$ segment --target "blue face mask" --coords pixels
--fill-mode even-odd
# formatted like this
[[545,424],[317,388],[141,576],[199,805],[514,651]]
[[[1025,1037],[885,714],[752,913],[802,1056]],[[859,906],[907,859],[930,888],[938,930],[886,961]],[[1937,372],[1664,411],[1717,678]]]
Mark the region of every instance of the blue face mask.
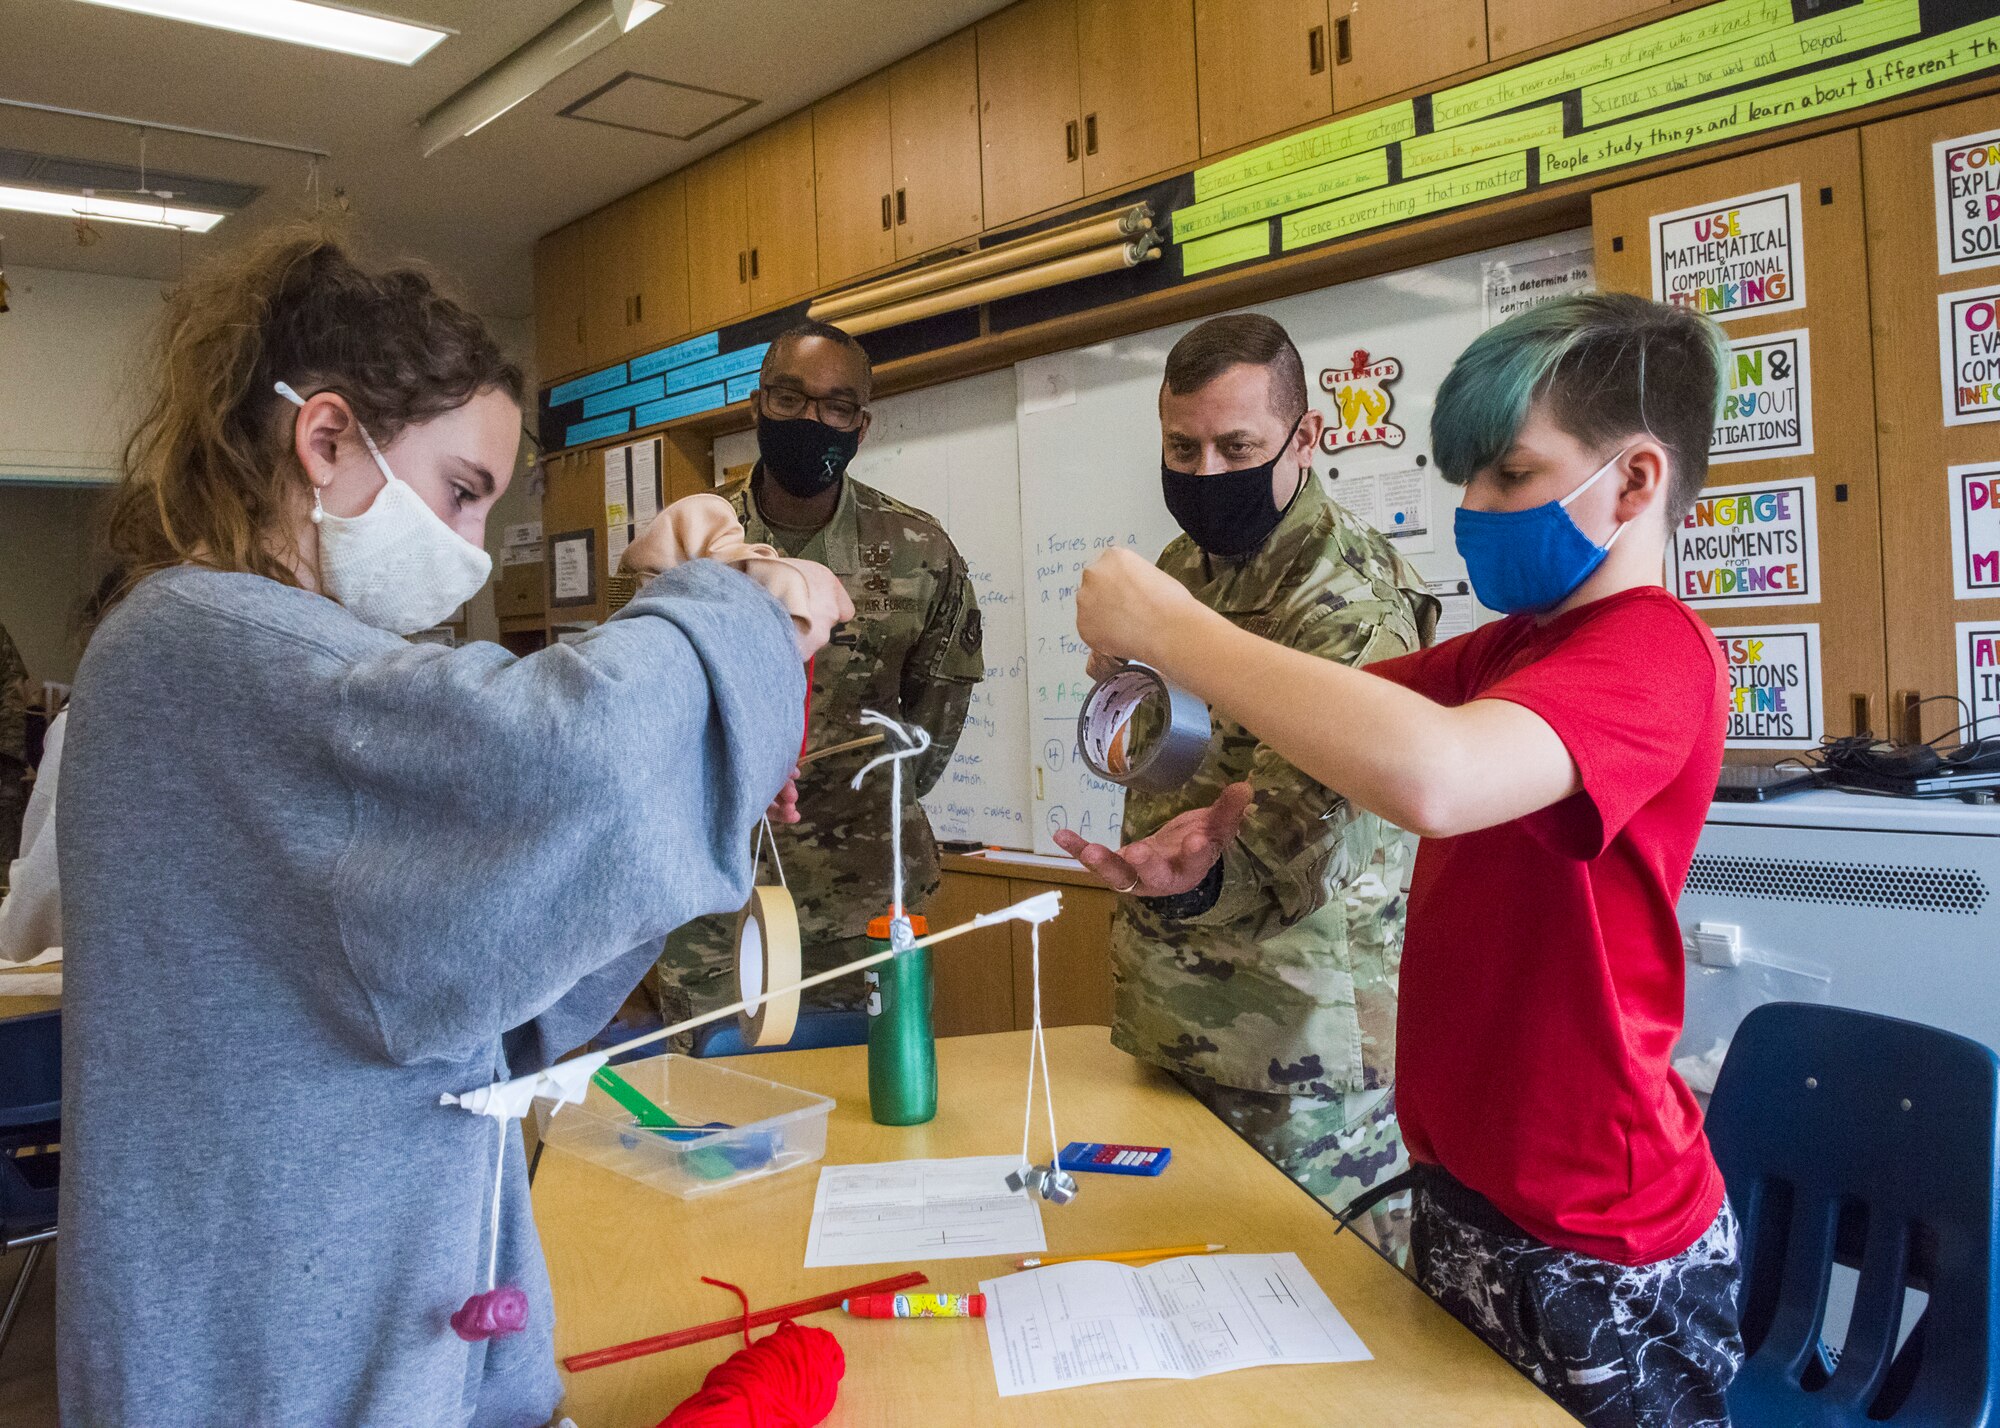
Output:
[[1625,527],[1621,525],[1608,542],[1600,547],[1577,526],[1566,508],[1599,480],[1630,448],[1622,448],[1565,498],[1524,510],[1496,512],[1457,508],[1453,533],[1476,597],[1485,607],[1506,613],[1540,613],[1559,605],[1579,588],[1601,564]]

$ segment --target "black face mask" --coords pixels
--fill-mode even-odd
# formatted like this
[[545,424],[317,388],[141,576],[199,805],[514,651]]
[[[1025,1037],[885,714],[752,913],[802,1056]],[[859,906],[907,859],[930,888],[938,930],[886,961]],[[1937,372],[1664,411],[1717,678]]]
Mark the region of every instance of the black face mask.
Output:
[[764,468],[786,492],[800,500],[814,498],[838,483],[857,451],[860,438],[860,429],[842,432],[812,418],[774,419],[759,415],[757,429],[760,455]]
[[1276,466],[1289,449],[1300,422],[1296,422],[1274,458],[1256,467],[1204,475],[1177,471],[1162,462],[1161,477],[1165,504],[1183,531],[1207,554],[1227,558],[1240,558],[1256,550],[1280,523],[1285,510],[1274,502],[1272,486]]

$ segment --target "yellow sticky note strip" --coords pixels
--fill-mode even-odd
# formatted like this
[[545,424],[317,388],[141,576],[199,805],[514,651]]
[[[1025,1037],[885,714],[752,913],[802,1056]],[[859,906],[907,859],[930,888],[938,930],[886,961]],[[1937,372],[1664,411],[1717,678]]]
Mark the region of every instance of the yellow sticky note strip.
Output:
[[1197,203],[1252,184],[1387,145],[1415,134],[1414,102],[1405,100],[1262,145],[1194,172],[1194,192]]
[[1828,113],[1837,113],[1985,71],[2000,64],[2000,18],[1977,23],[1870,57],[1757,89],[1605,128],[1540,149],[1540,178],[1545,184],[1786,125]]
[[1245,227],[1216,234],[1180,245],[1183,276],[1188,277],[1230,264],[1268,256],[1271,248],[1270,228],[1267,221],[1260,221]]
[[1433,128],[1444,129],[1539,100],[1546,100],[1590,82],[1613,78],[1792,24],[1791,0],[1724,0],[1715,4],[1435,93],[1431,98]]
[[1556,103],[1403,141],[1401,147],[1402,173],[1405,178],[1505,154],[1518,152],[1564,137],[1563,105]]
[[1257,219],[1287,212],[1372,187],[1384,186],[1389,180],[1387,149],[1379,150],[1293,172],[1177,210],[1171,219],[1175,242],[1185,242]]
[[1582,91],[1582,112],[1585,125],[1601,124],[1665,105],[1681,103],[1712,90],[1780,75],[1800,67],[1917,34],[1921,27],[1918,0],[1869,0],[1864,4],[1774,33],[1755,36],[1687,59],[1652,67],[1639,73],[1586,86]]
[[1526,189],[1527,155],[1514,154],[1449,170],[1440,174],[1330,203],[1287,216],[1282,223],[1282,248],[1287,251]]

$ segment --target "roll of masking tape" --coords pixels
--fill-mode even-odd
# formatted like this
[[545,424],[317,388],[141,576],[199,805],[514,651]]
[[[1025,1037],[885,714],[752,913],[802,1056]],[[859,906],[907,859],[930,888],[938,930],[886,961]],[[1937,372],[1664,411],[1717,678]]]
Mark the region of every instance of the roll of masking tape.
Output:
[[752,895],[739,917],[736,941],[736,971],[740,998],[753,1003],[752,1009],[738,1014],[745,1042],[752,1047],[776,1047],[790,1042],[797,1024],[800,996],[796,989],[772,998],[766,994],[773,988],[793,987],[802,977],[801,940],[796,906],[790,892],[782,886],[754,886]]
[[[1184,785],[1202,767],[1211,738],[1210,710],[1199,698],[1171,683],[1149,666],[1131,661],[1094,686],[1078,718],[1078,744],[1086,766],[1101,778],[1146,792],[1168,793]],[[1145,748],[1136,750],[1131,746],[1132,724],[1141,707],[1151,700],[1162,708],[1163,722]]]

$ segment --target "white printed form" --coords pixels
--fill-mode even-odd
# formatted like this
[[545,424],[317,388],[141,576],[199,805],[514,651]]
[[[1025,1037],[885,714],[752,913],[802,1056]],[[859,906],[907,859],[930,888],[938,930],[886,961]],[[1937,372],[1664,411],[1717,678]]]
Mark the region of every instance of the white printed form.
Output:
[[1018,1157],[996,1156],[821,1167],[804,1261],[807,1268],[1033,1253],[1047,1249],[1037,1201],[1005,1187],[1005,1177],[1018,1166]]
[[987,1298],[986,1326],[1000,1397],[1092,1384],[1144,1378],[1190,1379],[1232,1370],[1270,1365],[1351,1362],[1373,1357],[1294,1253],[1193,1256],[1137,1267],[1103,1261],[1078,1261],[1031,1270],[981,1283]]

